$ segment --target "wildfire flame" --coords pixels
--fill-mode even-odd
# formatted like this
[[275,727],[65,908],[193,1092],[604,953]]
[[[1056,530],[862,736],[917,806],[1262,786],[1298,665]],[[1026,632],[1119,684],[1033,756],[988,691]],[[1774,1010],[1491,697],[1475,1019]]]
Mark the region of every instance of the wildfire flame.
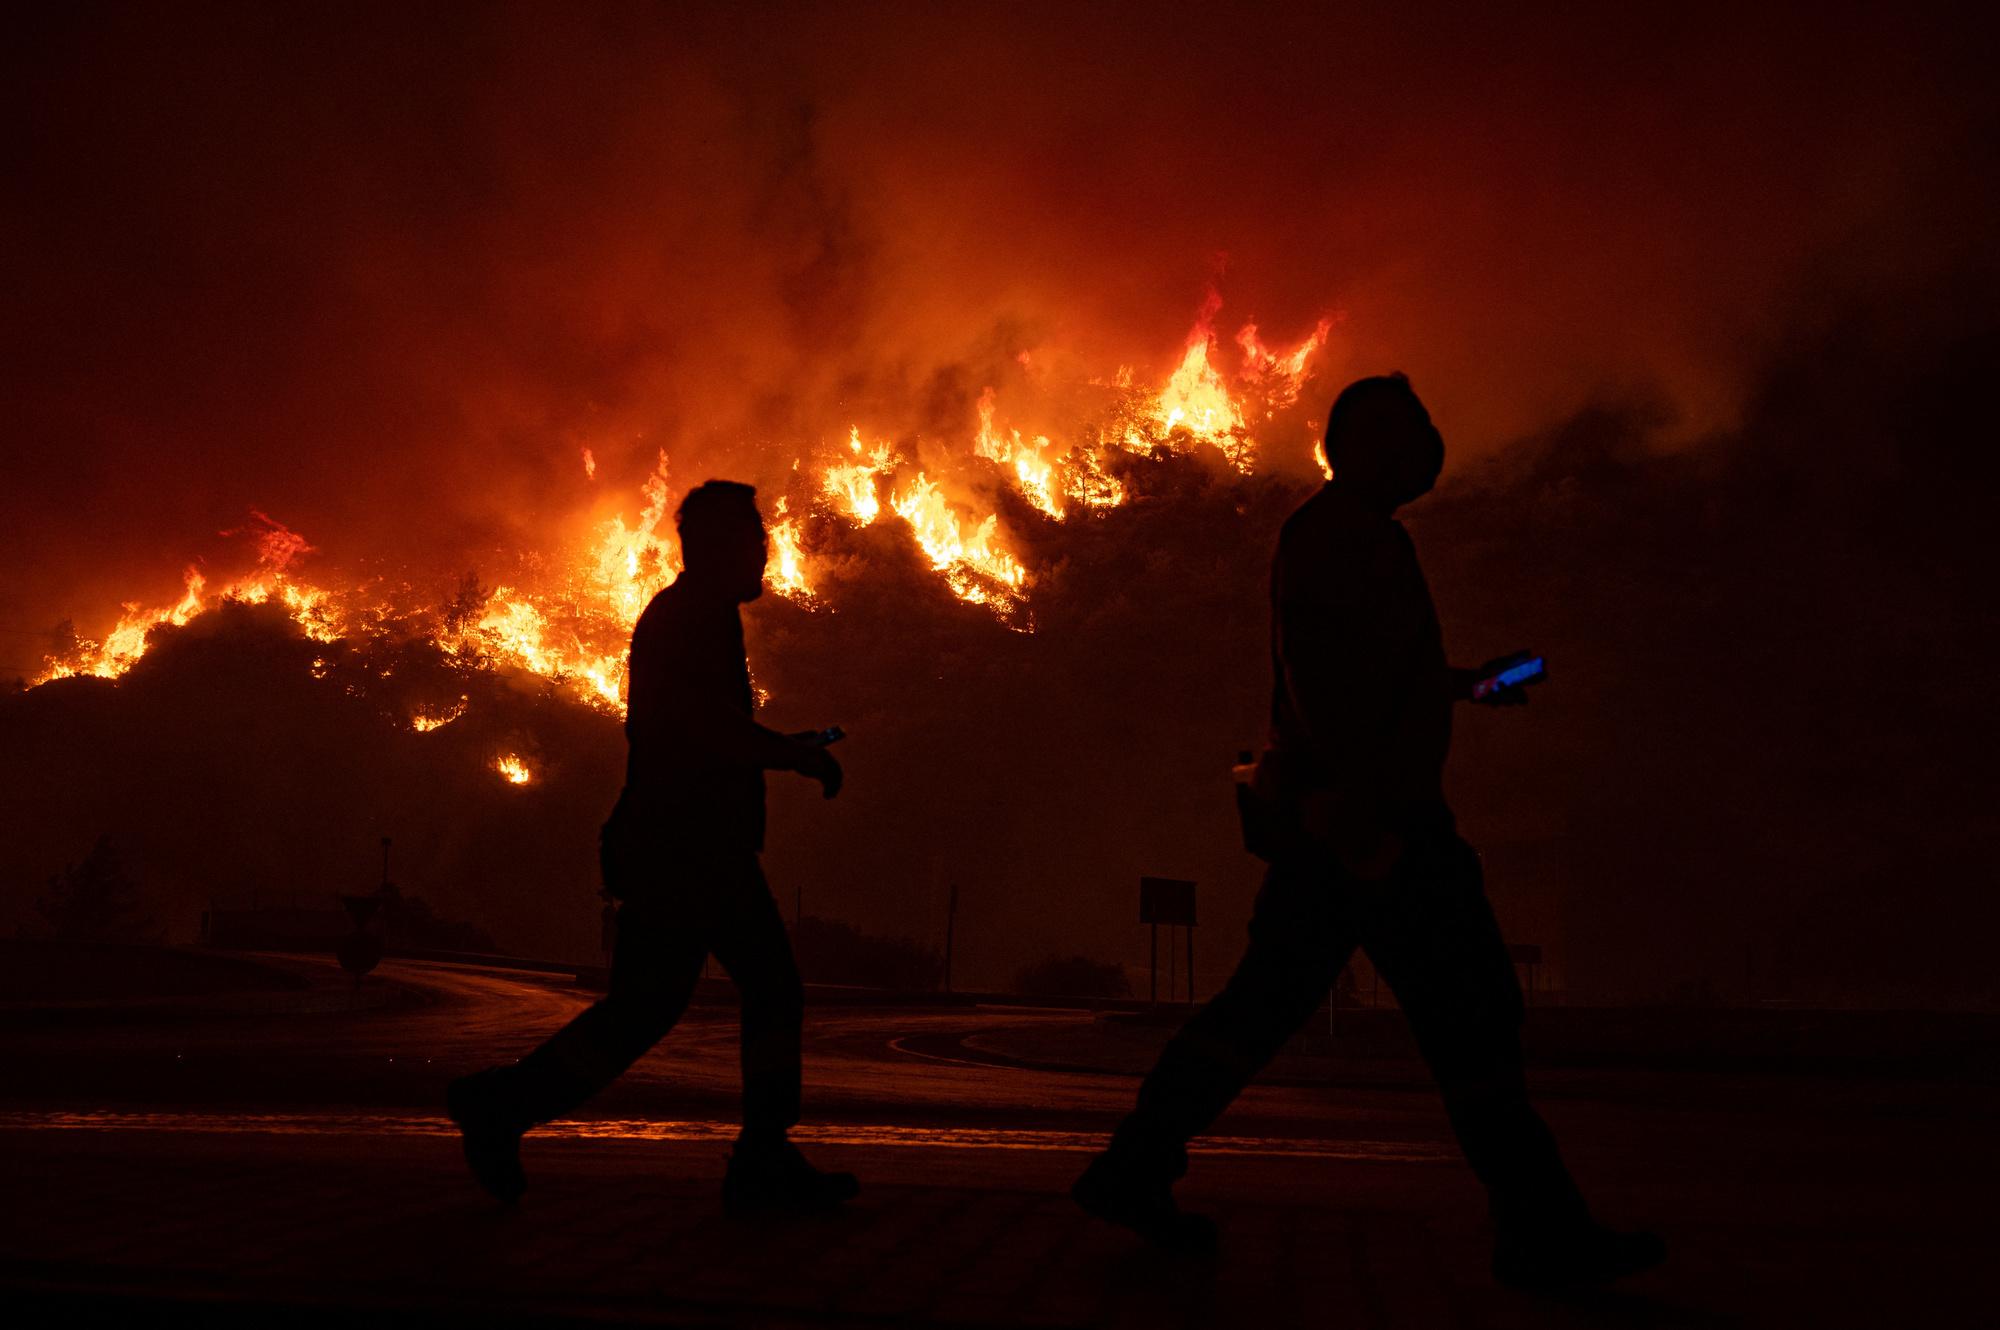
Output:
[[1267,419],[1278,410],[1295,402],[1303,382],[1307,364],[1325,343],[1332,325],[1332,319],[1320,319],[1312,334],[1289,353],[1281,355],[1262,345],[1255,322],[1246,324],[1238,333],[1237,341],[1244,354],[1244,376],[1262,380],[1264,387],[1265,415]]
[[448,725],[462,716],[469,706],[469,699],[462,695],[454,705],[442,710],[420,711],[411,717],[411,728],[417,733],[427,733]]
[[522,758],[515,754],[510,753],[499,756],[494,763],[494,768],[508,783],[516,785],[526,785],[534,779],[532,770]]
[[872,451],[865,451],[856,425],[850,430],[849,451],[860,460],[852,463],[829,465],[823,473],[822,490],[843,511],[861,525],[869,525],[880,514],[881,505],[876,485],[877,478],[894,465],[893,453],[888,444],[879,442]]
[[766,583],[777,593],[809,605],[815,601],[805,569],[805,559],[801,545],[801,535],[797,519],[787,515],[789,501],[781,495],[775,507],[780,520],[769,524],[770,552],[765,573]]
[[919,472],[907,488],[892,497],[891,506],[909,524],[918,543],[957,596],[971,603],[1010,606],[1026,581],[1026,569],[996,543],[997,515],[990,514],[969,528],[951,509],[938,487]]
[[[1265,345],[1254,322],[1245,324],[1234,339],[1241,356],[1234,383],[1222,370],[1214,325],[1221,298],[1211,291],[1170,373],[1156,389],[1137,387],[1131,366],[1090,383],[1109,397],[1106,422],[1068,436],[1001,425],[999,393],[990,385],[979,396],[967,451],[1045,519],[1060,522],[1126,502],[1126,490],[1110,463],[1117,451],[1148,455],[1212,445],[1236,470],[1250,472],[1258,452],[1249,424],[1295,402],[1333,323],[1324,318],[1304,341],[1283,353]],[[641,488],[642,507],[630,525],[621,512],[599,523],[587,538],[529,575],[485,592],[470,578],[448,607],[428,611],[429,635],[447,653],[469,663],[491,662],[540,676],[607,711],[622,713],[629,632],[651,597],[674,581],[683,566],[671,524],[672,498],[667,455],[663,450]],[[773,592],[808,608],[817,606],[806,511],[793,511],[790,499],[865,527],[893,513],[953,595],[1027,631],[1019,611],[1034,579],[1001,530],[999,513],[985,511],[957,468],[935,477],[909,465],[890,441],[865,442],[858,424],[816,464],[794,462],[806,488],[778,497],[769,530],[771,550],[764,579]],[[300,580],[292,565],[313,549],[303,537],[258,512],[245,532],[254,537],[257,559],[252,571],[217,587],[191,566],[177,602],[148,610],[129,603],[102,642],[78,638],[49,660],[35,684],[78,674],[116,678],[142,659],[153,629],[182,625],[224,601],[281,604],[311,639],[326,643],[382,629],[385,611],[358,588],[338,592]],[[424,733],[453,722],[465,709],[459,706],[411,716],[411,729]],[[519,755],[507,754],[494,765],[510,783],[526,784],[533,774]],[[598,458],[589,447],[579,449],[587,479],[597,480]]]
[[148,610],[128,601],[111,632],[100,642],[79,639],[61,658],[50,660],[36,683],[80,675],[113,678],[123,674],[145,654],[150,630],[166,625],[181,626],[214,605],[229,600],[259,605],[277,597],[312,639],[331,643],[345,634],[331,616],[326,593],[291,581],[288,565],[313,549],[301,536],[261,512],[252,512],[253,526],[222,533],[226,535],[252,534],[258,554],[254,570],[211,592],[205,575],[192,566],[183,575],[184,593],[174,605]]
[[1019,430],[1011,430],[1004,439],[994,430],[995,390],[989,385],[982,392],[977,404],[979,427],[974,447],[975,455],[1012,467],[1021,492],[1034,506],[1056,520],[1064,518],[1063,490],[1058,486],[1055,466],[1046,457],[1051,444],[1047,436],[1036,436],[1031,447],[1024,445]]
[[1156,399],[1152,412],[1162,431],[1171,436],[1176,429],[1184,429],[1196,439],[1217,446],[1237,469],[1249,472],[1254,452],[1241,411],[1229,395],[1224,380],[1209,361],[1215,338],[1204,322],[1191,335],[1181,361]]

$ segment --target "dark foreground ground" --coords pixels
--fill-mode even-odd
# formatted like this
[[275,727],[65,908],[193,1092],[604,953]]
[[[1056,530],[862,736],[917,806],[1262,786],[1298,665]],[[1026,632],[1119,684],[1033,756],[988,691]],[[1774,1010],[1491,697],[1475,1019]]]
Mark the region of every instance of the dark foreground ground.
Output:
[[434,963],[390,962],[356,999],[325,966],[275,961],[298,981],[147,999],[0,1006],[0,1046],[12,1073],[0,1090],[0,1314],[14,1325],[94,1320],[230,1324],[745,1324],[786,1326],[1991,1325],[1995,1090],[1990,1081],[1878,1060],[1836,1075],[1826,1048],[1784,1076],[1744,1071],[1742,1059],[1576,1059],[1537,1074],[1545,1109],[1605,1217],[1657,1226],[1671,1242],[1670,1266],[1615,1290],[1555,1299],[1508,1294],[1487,1281],[1481,1204],[1418,1068],[1393,1056],[1347,1057],[1337,1034],[1290,1055],[1219,1126],[1183,1191],[1223,1222],[1225,1247],[1214,1261],[1167,1260],[1074,1212],[1063,1191],[1123,1106],[1165,1029],[1071,1010],[823,1003],[810,1018],[807,1148],[823,1162],[862,1173],[868,1190],[850,1212],[823,1220],[752,1224],[725,1219],[716,1194],[734,1090],[733,1024],[726,1005],[704,1006],[585,1119],[530,1139],[531,1195],[512,1212],[490,1206],[466,1182],[437,1099],[451,1074],[518,1054],[587,999],[560,978]]

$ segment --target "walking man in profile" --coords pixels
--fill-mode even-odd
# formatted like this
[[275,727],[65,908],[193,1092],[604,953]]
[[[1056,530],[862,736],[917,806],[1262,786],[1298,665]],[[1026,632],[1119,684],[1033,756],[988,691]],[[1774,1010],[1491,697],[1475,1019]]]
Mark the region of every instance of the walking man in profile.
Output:
[[479,1185],[507,1203],[526,1190],[518,1146],[528,1128],[575,1112],[662,1038],[686,1009],[709,953],[720,959],[740,991],[744,1124],[726,1170],[724,1204],[733,1212],[831,1209],[859,1192],[853,1175],[816,1170],[787,1138],[800,1113],[802,989],[784,923],[759,866],[765,826],[765,770],[792,771],[819,781],[828,799],[841,789],[842,769],[824,747],[807,736],[788,737],[756,724],[738,606],[761,596],[769,541],[750,486],[711,480],[689,493],[676,516],[686,571],[650,602],[635,627],[629,663],[627,781],[600,842],[605,888],[620,903],[608,994],[524,1059],[453,1082],[447,1102]]
[[[1072,1189],[1082,1208],[1167,1248],[1198,1249],[1215,1243],[1214,1224],[1176,1206],[1171,1185],[1187,1171],[1187,1142],[1203,1133],[1312,1014],[1359,945],[1395,993],[1438,1084],[1465,1157],[1487,1190],[1495,1224],[1495,1278],[1518,1287],[1550,1287],[1615,1279],[1658,1263],[1665,1250],[1652,1234],[1617,1232],[1593,1221],[1525,1087],[1519,1032],[1524,1006],[1511,960],[1485,896],[1478,855],[1458,836],[1441,788],[1454,702],[1473,698],[1473,684],[1493,671],[1449,668],[1434,608],[1410,538],[1392,514],[1431,489],[1443,465],[1443,440],[1406,379],[1397,375],[1359,380],[1341,393],[1329,416],[1324,447],[1335,477],[1291,516],[1281,532],[1272,575],[1273,731],[1246,800],[1246,825],[1271,865],[1253,911],[1248,948],[1229,983],[1170,1043],[1139,1091],[1137,1105]],[[1524,701],[1517,685],[1480,698],[1497,704]]]

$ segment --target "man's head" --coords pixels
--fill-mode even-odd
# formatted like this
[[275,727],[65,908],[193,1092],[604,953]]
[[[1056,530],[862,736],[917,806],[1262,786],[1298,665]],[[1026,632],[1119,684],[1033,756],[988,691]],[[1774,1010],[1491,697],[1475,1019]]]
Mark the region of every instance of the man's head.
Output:
[[736,482],[709,480],[691,491],[681,503],[676,520],[686,572],[744,603],[762,595],[764,571],[768,560],[768,538],[756,503],[754,487]]
[[1443,467],[1444,441],[1403,373],[1359,379],[1342,391],[1330,411],[1325,437],[1325,454],[1337,484],[1349,490],[1370,506],[1388,513],[1430,491]]

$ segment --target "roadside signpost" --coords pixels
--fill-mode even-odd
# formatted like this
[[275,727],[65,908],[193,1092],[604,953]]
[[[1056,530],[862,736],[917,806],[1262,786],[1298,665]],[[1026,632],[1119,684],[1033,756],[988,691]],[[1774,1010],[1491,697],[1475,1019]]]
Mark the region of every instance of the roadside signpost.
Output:
[[[1195,891],[1197,883],[1187,880],[1142,876],[1140,880],[1140,923],[1150,926],[1149,999],[1156,1006],[1158,1002],[1157,980],[1159,929],[1162,925],[1185,928],[1187,971],[1187,1003],[1194,1001],[1194,961],[1193,938],[1197,921]],[[1175,988],[1175,952],[1173,935],[1169,933],[1169,1001],[1173,1000]]]

